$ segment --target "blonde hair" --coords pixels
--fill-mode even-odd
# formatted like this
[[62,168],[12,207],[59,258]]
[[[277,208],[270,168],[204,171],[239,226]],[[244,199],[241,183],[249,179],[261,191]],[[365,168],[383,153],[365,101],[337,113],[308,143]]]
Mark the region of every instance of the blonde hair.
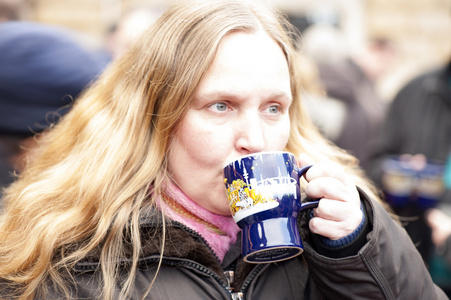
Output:
[[70,271],[73,266],[96,248],[101,248],[100,262],[103,278],[102,298],[111,300],[116,284],[115,279],[119,271],[119,262],[125,250],[124,237],[133,242],[133,264],[119,296],[124,297],[131,292],[141,246],[138,222],[140,211],[147,205],[152,205],[152,192],[160,193],[162,180],[167,174],[166,156],[172,136],[189,105],[198,85],[214,57],[217,48],[223,37],[233,31],[255,32],[263,29],[280,45],[286,55],[291,74],[291,83],[294,100],[290,108],[291,120],[291,136],[285,149],[296,154],[306,152],[317,160],[329,159],[340,163],[354,175],[359,186],[371,194],[370,186],[363,178],[356,159],[332,145],[320,135],[309,119],[300,101],[299,75],[291,27],[281,16],[264,7],[241,1],[220,1],[186,2],[167,11],[141,38],[129,51],[107,69],[97,82],[78,99],[70,112],[51,130],[43,134],[39,140],[40,145],[31,155],[27,166],[17,181],[7,189],[4,198],[7,209],[0,222],[0,278],[10,281],[12,289],[20,291],[21,298],[26,299],[45,294],[49,282],[69,297]]

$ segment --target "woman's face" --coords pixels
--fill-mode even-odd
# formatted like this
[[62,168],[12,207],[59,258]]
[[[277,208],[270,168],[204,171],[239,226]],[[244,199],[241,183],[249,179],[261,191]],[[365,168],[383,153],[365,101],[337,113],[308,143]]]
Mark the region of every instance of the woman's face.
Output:
[[281,48],[264,32],[254,33],[235,32],[227,35],[220,44],[214,60],[201,82],[191,105],[180,125],[170,146],[169,170],[177,184],[195,202],[212,212],[224,215],[230,214],[223,179],[223,167],[229,162],[247,154],[263,151],[278,151],[284,149],[288,141],[290,128],[289,109],[292,99],[290,85],[290,77],[287,62]]

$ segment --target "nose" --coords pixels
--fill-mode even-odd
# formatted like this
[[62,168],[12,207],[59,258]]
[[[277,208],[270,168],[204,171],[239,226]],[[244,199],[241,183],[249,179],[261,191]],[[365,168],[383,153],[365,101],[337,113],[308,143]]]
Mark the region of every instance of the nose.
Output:
[[264,130],[262,121],[257,114],[246,114],[240,117],[240,120],[236,124],[235,129],[237,133],[236,146],[237,151],[243,154],[248,154],[263,151],[265,147]]

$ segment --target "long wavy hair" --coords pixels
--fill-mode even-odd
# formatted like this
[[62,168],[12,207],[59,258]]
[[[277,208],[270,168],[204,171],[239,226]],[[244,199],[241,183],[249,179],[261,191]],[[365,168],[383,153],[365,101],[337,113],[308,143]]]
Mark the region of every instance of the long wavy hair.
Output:
[[192,3],[188,1],[167,10],[153,26],[120,58],[105,71],[96,83],[77,99],[71,111],[54,127],[39,137],[39,145],[30,155],[25,169],[5,192],[4,200],[6,208],[0,222],[0,278],[11,283],[10,288],[19,292],[22,299],[44,294],[49,282],[69,297],[70,293],[67,284],[71,268],[95,248],[101,246],[100,262],[103,281],[101,293],[103,299],[112,299],[120,259],[125,251],[124,238],[127,234],[133,244],[133,264],[121,291],[121,299],[131,292],[141,248],[138,219],[142,208],[153,203],[152,194],[161,192],[163,179],[167,176],[167,155],[172,137],[189,106],[200,82],[214,58],[219,44],[224,36],[233,31],[254,32],[264,30],[278,43],[285,54],[291,75],[291,87],[294,100],[290,108],[291,130],[286,150],[296,154],[305,152],[317,160],[329,159],[342,164],[354,177],[359,186],[374,197],[371,186],[363,177],[356,159],[333,145],[321,136],[302,107],[299,68],[295,46],[295,31],[283,16],[264,6],[251,2],[215,0]]

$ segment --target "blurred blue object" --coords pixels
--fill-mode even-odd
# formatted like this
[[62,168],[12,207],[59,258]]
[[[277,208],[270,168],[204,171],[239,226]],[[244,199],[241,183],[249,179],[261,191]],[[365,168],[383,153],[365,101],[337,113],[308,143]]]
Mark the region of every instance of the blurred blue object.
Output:
[[451,190],[451,152],[447,160],[446,165],[444,177],[444,183],[446,188],[450,190]]
[[89,47],[81,42],[81,34],[67,29],[54,26],[30,22],[13,21],[0,23],[0,134],[26,137],[43,130],[56,121],[54,116],[64,114],[69,108],[74,99],[98,76],[110,61],[110,56],[102,49]]

